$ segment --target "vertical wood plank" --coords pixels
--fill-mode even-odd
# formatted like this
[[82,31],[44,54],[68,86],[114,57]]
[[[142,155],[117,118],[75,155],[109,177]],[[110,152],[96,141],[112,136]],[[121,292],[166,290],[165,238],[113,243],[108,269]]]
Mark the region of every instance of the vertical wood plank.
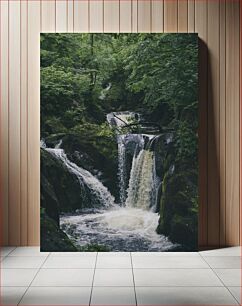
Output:
[[240,36],[239,30],[240,26],[239,21],[239,14],[240,10],[239,5],[239,1],[227,1],[226,4],[226,245],[229,246],[239,244],[239,226],[240,222],[239,218],[240,214],[239,203],[239,143],[239,131],[240,91],[240,86],[239,61],[240,57],[239,50]]
[[20,245],[20,2],[16,1],[10,1],[9,4],[9,221],[10,225],[9,230],[9,241],[10,245]]
[[41,0],[41,31],[44,32],[55,32],[56,30],[56,0]]
[[138,3],[138,32],[151,32],[151,0],[139,0]]
[[67,32],[67,4],[68,0],[57,0],[56,3],[56,32]]
[[208,51],[208,174],[207,172],[208,180],[208,216],[207,214],[208,222],[208,245],[215,246],[219,246],[220,234],[219,236],[220,218],[220,199],[219,192],[220,164],[220,156],[219,152],[220,144],[219,140],[220,136],[220,106],[219,83],[219,1],[208,1],[208,35],[207,39]]
[[132,17],[131,21],[132,25],[132,32],[135,33],[138,31],[138,0],[132,0]]
[[199,246],[207,246],[207,237],[208,233],[207,228],[207,213],[208,209],[207,202],[207,97],[207,48],[206,44],[207,38],[207,0],[202,1],[195,1],[195,31],[199,33]]
[[184,33],[188,32],[188,1],[190,0],[178,0],[178,32],[180,32]]
[[21,4],[21,51],[20,66],[21,74],[20,78],[21,94],[20,100],[21,100],[20,108],[21,107],[20,113],[21,119],[20,129],[21,145],[21,158],[20,162],[21,168],[21,178],[20,182],[21,192],[21,245],[27,245],[28,230],[27,225],[27,217],[28,185],[27,187],[28,182],[27,178],[28,162],[27,158],[28,156],[28,141],[27,137],[28,133],[27,131],[28,127],[27,122],[28,118],[27,101],[27,37],[28,33],[27,24],[27,17],[28,19],[27,10],[27,0],[24,0],[20,2]]
[[89,1],[87,0],[74,0],[74,32],[88,32],[89,30]]
[[188,32],[192,32],[191,33],[195,32],[195,0],[188,0]]
[[220,141],[220,185],[220,246],[225,246],[226,222],[226,136],[225,138],[226,132],[226,70],[225,66],[226,60],[226,28],[225,30],[226,22],[226,13],[225,6],[226,0],[221,0],[220,3],[220,74],[219,78],[220,84]]
[[131,32],[132,26],[132,5],[131,0],[121,0],[120,3],[120,32]]
[[40,207],[40,34],[40,1],[37,0],[33,1],[28,1],[28,245],[39,245],[40,223],[40,213],[39,215]]
[[151,28],[152,32],[158,32],[156,33],[163,32],[164,30],[164,1],[162,0],[152,0],[152,9],[151,16],[152,18],[151,23],[152,21]]
[[120,14],[119,16],[119,8],[120,2],[117,0],[107,0],[109,1],[104,1],[104,32],[118,32],[120,31],[119,26],[120,26],[119,21]]
[[177,32],[178,30],[178,1],[181,1],[179,0],[164,0],[164,32]]
[[8,196],[9,190],[9,171],[8,167],[9,163],[9,135],[8,130],[9,122],[8,118],[9,116],[8,109],[9,105],[8,84],[9,77],[8,64],[9,55],[8,54],[9,49],[8,47],[9,41],[8,32],[9,32],[8,28],[9,24],[8,19],[8,1],[0,1],[1,9],[1,54],[0,52],[1,60],[1,67],[0,71],[1,75],[1,91],[0,89],[1,99],[0,126],[1,144],[1,185],[1,215],[2,219],[1,228],[2,236],[1,242],[4,246],[9,244],[8,233],[8,227],[9,223],[8,220],[9,216],[8,214],[9,200]]
[[67,0],[67,28],[68,32],[73,32],[74,28],[74,4],[73,0]]
[[90,3],[90,32],[94,32],[95,33],[99,32],[103,32],[103,7],[104,3],[102,2],[105,0],[91,0]]

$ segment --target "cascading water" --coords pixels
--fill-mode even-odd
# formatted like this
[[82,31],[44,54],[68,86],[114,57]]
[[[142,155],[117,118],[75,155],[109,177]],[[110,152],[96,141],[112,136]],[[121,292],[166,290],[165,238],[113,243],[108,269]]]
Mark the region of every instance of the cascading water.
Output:
[[174,246],[165,236],[156,234],[156,229],[158,224],[159,216],[154,210],[156,202],[156,192],[159,181],[156,175],[154,150],[152,148],[154,142],[157,136],[144,134],[123,133],[121,129],[139,116],[137,114],[129,112],[121,112],[117,113],[112,113],[107,115],[107,120],[111,126],[116,127],[117,131],[118,159],[118,170],[120,197],[120,201],[118,205],[114,203],[114,199],[104,185],[88,171],[79,167],[68,159],[59,142],[55,149],[46,149],[63,163],[69,171],[77,176],[80,182],[80,188],[84,184],[88,185],[93,192],[94,197],[98,197],[103,203],[101,210],[83,211],[75,215],[69,215],[61,216],[60,221],[61,227],[77,246],[85,246],[88,244],[96,244],[105,246],[112,251],[166,251],[172,249]]
[[116,205],[114,203],[114,198],[110,193],[106,187],[94,176],[88,171],[78,166],[74,163],[69,160],[66,155],[63,149],[60,148],[62,143],[62,141],[61,141],[54,147],[56,148],[46,148],[42,143],[42,147],[47,151],[53,156],[62,162],[67,169],[78,178],[80,185],[82,188],[86,186],[89,190],[94,198],[96,198],[100,204],[100,206],[103,208],[112,206]]

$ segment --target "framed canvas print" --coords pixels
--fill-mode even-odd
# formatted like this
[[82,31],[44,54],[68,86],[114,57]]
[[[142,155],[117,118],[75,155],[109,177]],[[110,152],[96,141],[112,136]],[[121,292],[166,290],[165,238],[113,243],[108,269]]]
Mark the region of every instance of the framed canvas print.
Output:
[[198,213],[198,34],[86,34],[64,34],[47,33],[41,35],[41,146],[41,251],[123,251],[144,252],[197,251]]

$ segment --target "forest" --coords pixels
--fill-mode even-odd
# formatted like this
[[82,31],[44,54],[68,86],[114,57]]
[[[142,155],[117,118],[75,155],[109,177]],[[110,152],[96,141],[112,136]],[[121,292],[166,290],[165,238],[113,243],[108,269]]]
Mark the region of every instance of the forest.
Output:
[[[137,251],[156,251],[183,250],[188,251],[197,250],[198,195],[198,39],[196,34],[52,34],[41,34],[41,203],[41,249],[45,251],[128,251],[134,246]],[[124,215],[128,224],[126,211],[114,207],[127,205],[127,198],[131,198],[130,191],[133,162],[139,162],[138,158],[143,160],[139,173],[145,171],[144,180],[156,186],[149,189],[147,195],[143,189],[144,182],[131,188],[144,193],[143,197],[148,203],[145,218],[141,211],[147,203],[141,205],[137,197],[128,207],[139,209],[143,227],[147,219],[151,221],[154,231],[148,238],[132,226],[136,239],[128,228],[115,229],[124,235],[115,243],[108,244],[106,237],[97,236],[96,231],[111,224],[111,218]],[[112,216],[105,211],[106,201],[113,207]],[[106,234],[111,239],[114,229],[109,227]],[[84,234],[90,226],[92,231],[87,238]],[[89,215],[88,224],[81,224]],[[125,140],[120,147],[117,139]],[[147,243],[148,239],[153,239],[157,243]],[[167,247],[156,247],[159,242]],[[107,114],[111,114],[112,120],[107,120]],[[148,166],[153,176],[148,176]],[[149,215],[151,207],[153,215]],[[125,134],[125,138],[118,137]]]

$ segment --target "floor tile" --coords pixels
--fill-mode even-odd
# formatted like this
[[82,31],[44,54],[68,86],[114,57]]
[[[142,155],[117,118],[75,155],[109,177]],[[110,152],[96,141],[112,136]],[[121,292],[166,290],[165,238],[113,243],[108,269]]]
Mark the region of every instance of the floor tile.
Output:
[[27,288],[28,287],[1,287],[0,289],[1,301],[2,305],[18,305]]
[[187,257],[191,257],[196,256],[194,257],[199,257],[199,253],[197,252],[131,252],[131,256],[134,257],[139,257],[137,256],[145,257],[143,256],[151,257],[149,256],[166,257],[171,257],[176,256],[180,257],[183,256]]
[[214,269],[215,272],[225,285],[226,286],[241,286],[241,270],[239,269]]
[[119,287],[126,286],[133,286],[133,280],[132,269],[96,269],[95,271],[94,282],[93,286],[121,286]]
[[207,269],[134,269],[134,277],[136,286],[223,286],[221,282],[211,269]]
[[189,305],[237,305],[237,302],[225,287],[181,287],[146,287],[136,287],[137,304],[140,305]]
[[91,287],[52,287],[30,287],[24,296],[20,304],[21,305],[89,305],[90,296],[91,292]]
[[45,256],[49,255],[49,252],[40,252],[40,247],[17,247],[16,249],[9,254],[9,256],[40,256]]
[[194,257],[188,257],[180,256],[182,257],[174,256],[169,257],[151,256],[133,256],[132,259],[133,267],[136,268],[209,268],[209,265],[200,257],[192,256]]
[[98,252],[51,252],[50,255],[50,257],[54,256],[55,257],[96,257],[97,253]]
[[98,252],[98,257],[107,256],[111,256],[109,257],[114,256],[115,256],[122,257],[120,256],[125,257],[130,257],[130,252]]
[[241,247],[239,246],[237,247],[231,247],[218,249],[203,251],[199,252],[200,255],[205,256],[241,256]]
[[89,268],[94,268],[95,266],[96,257],[81,256],[77,257],[69,257],[65,256],[61,257],[50,256],[52,257],[48,257],[43,266],[43,268]]
[[46,259],[46,257],[39,257],[35,256],[31,257],[30,256],[26,257],[20,257],[22,256],[14,257],[9,256],[5,258],[1,264],[1,267],[4,268],[40,268]]
[[38,271],[38,269],[1,269],[1,286],[21,286],[26,287],[24,286],[29,286]]
[[1,257],[9,255],[9,253],[10,253],[17,247],[0,247],[0,256],[3,256]]
[[108,256],[102,256],[97,258],[96,268],[132,268],[131,263],[131,259],[130,257],[122,256],[110,256],[106,255]]
[[242,288],[240,287],[228,287],[228,288],[231,293],[236,299],[239,304],[242,304],[241,296],[241,292]]
[[136,305],[134,289],[134,287],[93,287],[92,297],[91,301],[91,305]]
[[94,269],[41,269],[38,274],[34,280],[32,284],[32,286],[55,286],[53,287],[64,286],[68,287],[71,286],[91,286],[92,284]]
[[210,267],[215,268],[236,268],[240,269],[241,265],[241,257],[239,256],[203,256],[204,260],[208,263]]

